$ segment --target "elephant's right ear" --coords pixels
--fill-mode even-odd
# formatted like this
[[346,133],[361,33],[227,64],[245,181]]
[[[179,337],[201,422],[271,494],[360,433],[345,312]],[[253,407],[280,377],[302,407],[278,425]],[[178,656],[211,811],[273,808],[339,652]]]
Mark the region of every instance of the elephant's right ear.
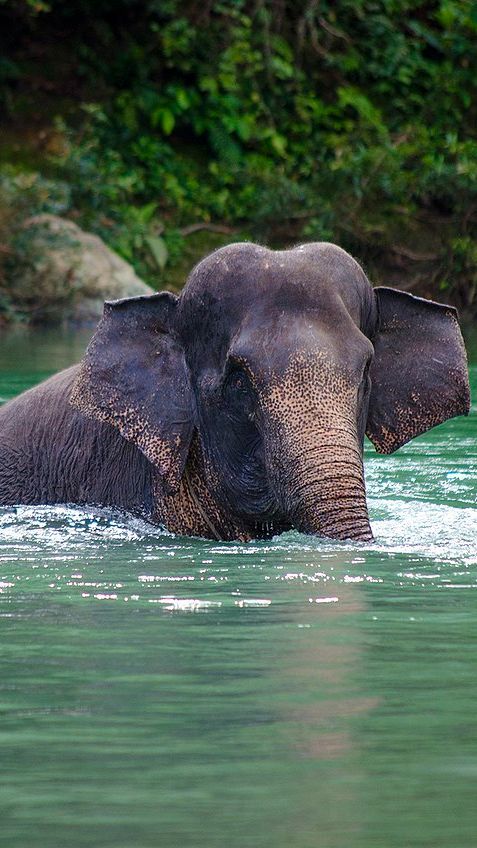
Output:
[[454,416],[469,413],[470,397],[466,352],[458,324],[456,310],[450,306],[423,299],[395,289],[378,287],[375,292],[379,315],[379,325],[374,341],[375,356],[370,370],[371,388],[366,433],[380,453],[391,453],[416,436]]
[[136,444],[150,461],[157,467],[169,492],[177,491],[187,458],[195,422],[195,404],[183,348],[174,331],[177,298],[168,291],[150,296],[131,298],[114,302],[106,302],[103,316],[87,349],[71,394],[70,403],[87,416],[109,424],[118,429],[125,439]]

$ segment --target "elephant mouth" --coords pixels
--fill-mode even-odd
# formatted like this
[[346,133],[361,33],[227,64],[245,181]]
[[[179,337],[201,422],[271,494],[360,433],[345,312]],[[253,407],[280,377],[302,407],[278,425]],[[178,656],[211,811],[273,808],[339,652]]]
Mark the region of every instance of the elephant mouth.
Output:
[[343,528],[341,520],[334,525],[329,524],[313,525],[301,519],[289,520],[276,517],[248,523],[247,530],[252,538],[267,540],[286,532],[294,530],[300,534],[337,541],[349,541],[367,543],[374,541],[374,537],[368,521],[360,519]]
[[366,543],[372,542],[374,538],[370,525],[366,509],[361,505],[357,509],[355,503],[350,501],[347,505],[341,504],[340,509],[327,509],[317,497],[312,508],[307,507],[302,504],[286,513],[278,507],[273,513],[263,516],[245,519],[248,534],[253,538],[266,540],[293,530],[300,534],[338,541],[350,541]]
[[253,530],[253,534],[255,538],[266,540],[270,539],[283,533],[294,529],[292,523],[280,518],[274,517],[274,518],[262,520],[254,523]]
[[306,467],[298,468],[299,463],[293,462],[286,467],[294,467],[294,474],[284,472],[285,464],[281,461],[280,468],[258,474],[248,474],[244,477],[230,475],[226,485],[220,486],[216,493],[219,502],[226,505],[235,518],[236,523],[249,538],[268,539],[291,530],[308,535],[342,541],[371,542],[373,538],[368,516],[362,467],[354,451],[351,462],[328,463],[318,468],[310,462]]

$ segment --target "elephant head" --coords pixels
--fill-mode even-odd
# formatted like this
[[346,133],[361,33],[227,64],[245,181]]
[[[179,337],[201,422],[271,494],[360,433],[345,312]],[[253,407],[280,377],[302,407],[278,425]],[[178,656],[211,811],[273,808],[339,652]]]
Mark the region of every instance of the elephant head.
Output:
[[221,248],[195,266],[179,298],[167,292],[105,304],[104,316],[87,351],[71,402],[85,414],[115,426],[124,438],[135,443],[157,469],[163,499],[177,498],[191,462],[200,470],[202,490],[232,531],[212,522],[215,535],[253,537],[289,528],[336,538],[371,539],[364,482],[362,451],[365,431],[379,452],[389,453],[436,424],[470,409],[465,352],[454,308],[386,288],[373,289],[358,263],[343,250],[329,243],[315,243],[277,252],[247,242]]

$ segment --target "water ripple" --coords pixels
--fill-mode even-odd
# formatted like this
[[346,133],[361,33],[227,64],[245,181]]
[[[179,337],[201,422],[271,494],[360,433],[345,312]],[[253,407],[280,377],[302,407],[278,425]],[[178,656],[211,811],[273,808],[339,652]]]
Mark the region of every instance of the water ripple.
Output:
[[[311,537],[292,531],[267,541],[255,541],[248,543],[221,543],[175,536],[162,528],[114,510],[65,506],[22,506],[0,509],[0,563],[16,561],[37,563],[46,555],[50,564],[80,561],[89,556],[99,560],[110,550],[123,550],[129,560],[146,564],[169,557],[194,562],[194,571],[215,562],[218,557],[229,559],[238,554],[247,557],[258,557],[272,553],[279,555],[301,551],[323,555],[339,551],[348,552],[350,563],[354,554],[377,552],[387,555],[397,553],[427,557],[439,562],[461,562],[468,565],[477,563],[477,509],[409,500],[385,500],[373,497],[368,500],[375,541],[371,545],[349,541],[336,541]],[[143,573],[139,582],[189,580],[195,576]],[[220,573],[213,578],[220,580]]]

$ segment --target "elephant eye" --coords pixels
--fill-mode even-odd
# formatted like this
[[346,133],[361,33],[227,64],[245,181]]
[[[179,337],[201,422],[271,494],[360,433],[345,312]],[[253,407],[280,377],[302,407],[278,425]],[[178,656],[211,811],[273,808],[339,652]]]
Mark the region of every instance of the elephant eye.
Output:
[[248,374],[234,363],[226,377],[223,389],[223,395],[224,411],[234,425],[239,426],[244,426],[247,420],[255,425],[256,424],[257,400],[254,389]]
[[235,373],[237,374],[232,375],[230,379],[230,386],[238,391],[246,391],[246,381],[244,376],[239,373]]
[[238,393],[247,393],[249,389],[248,381],[244,373],[238,370],[234,370],[229,376],[227,382],[228,388]]
[[247,374],[240,368],[234,367],[227,376],[224,388],[228,402],[234,405],[238,404],[243,413],[253,406],[253,390]]
[[250,391],[251,388],[249,376],[242,364],[236,357],[230,356],[228,360],[225,376],[225,386],[229,389],[239,393]]

